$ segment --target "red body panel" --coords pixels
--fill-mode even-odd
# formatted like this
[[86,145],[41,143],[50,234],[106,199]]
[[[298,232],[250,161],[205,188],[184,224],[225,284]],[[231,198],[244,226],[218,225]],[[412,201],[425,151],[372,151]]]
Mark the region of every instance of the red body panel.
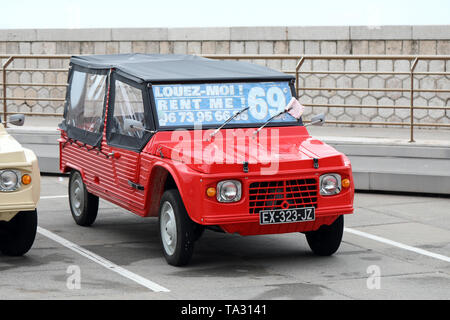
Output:
[[[178,188],[188,213],[192,220],[202,225],[217,225],[227,232],[245,235],[315,231],[323,224],[331,224],[339,215],[353,213],[354,186],[350,162],[346,156],[318,140],[310,137],[304,126],[264,128],[257,139],[252,137],[253,129],[225,129],[221,131],[221,136],[209,142],[209,132],[204,130],[185,131],[182,138],[173,132],[159,132],[154,135],[141,153],[110,147],[106,142],[104,133],[101,152],[90,150],[70,141],[63,130],[60,145],[60,168],[63,173],[74,169],[81,172],[88,191],[115,204],[144,217],[158,215],[159,203],[167,179],[170,175]],[[325,173],[338,173],[344,179],[348,178],[351,183],[350,187],[344,188],[340,194],[323,198],[317,191],[316,208],[316,221],[312,222],[259,226],[259,215],[250,213],[249,187],[252,183],[259,182],[279,181],[283,183],[297,179],[315,179],[318,185],[320,176]],[[239,180],[242,184],[242,199],[235,203],[221,203],[207,196],[206,191],[207,187],[215,187],[220,180]],[[130,187],[128,180],[145,187],[143,191]],[[268,154],[255,147],[260,143],[267,146]],[[243,161],[249,162],[249,173],[243,171]],[[314,168],[313,158],[319,159],[319,169]],[[188,145],[199,152],[193,152]],[[270,137],[277,137],[272,142]],[[106,157],[113,152],[114,156]]]

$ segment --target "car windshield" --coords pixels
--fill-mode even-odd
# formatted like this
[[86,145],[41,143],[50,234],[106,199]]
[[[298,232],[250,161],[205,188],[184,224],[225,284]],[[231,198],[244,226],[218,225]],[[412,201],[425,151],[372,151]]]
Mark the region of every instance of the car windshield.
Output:
[[[208,84],[170,84],[153,86],[153,93],[156,105],[159,128],[172,127],[190,127],[196,125],[211,127],[218,127],[227,121],[230,117],[249,106],[249,110],[244,112],[233,119],[228,125],[253,125],[257,126],[264,123],[285,108],[293,96],[289,81],[281,81],[277,82],[216,83]],[[272,121],[273,123],[288,122],[298,122],[295,118],[288,114],[284,114]]]

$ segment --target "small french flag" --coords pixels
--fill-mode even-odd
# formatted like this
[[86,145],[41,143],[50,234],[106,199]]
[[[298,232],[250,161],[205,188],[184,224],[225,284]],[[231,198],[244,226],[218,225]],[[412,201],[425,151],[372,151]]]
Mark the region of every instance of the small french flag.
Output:
[[285,110],[292,116],[298,120],[300,119],[304,112],[305,108],[302,104],[301,105],[297,99],[293,97],[287,106]]

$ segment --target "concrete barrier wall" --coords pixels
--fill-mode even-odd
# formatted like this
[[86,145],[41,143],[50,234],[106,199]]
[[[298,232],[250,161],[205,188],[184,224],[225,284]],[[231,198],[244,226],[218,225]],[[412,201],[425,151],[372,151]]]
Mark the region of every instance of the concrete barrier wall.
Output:
[[[411,26],[343,27],[261,27],[124,29],[91,29],[69,30],[64,29],[0,30],[0,54],[92,54],[137,53],[227,54],[284,54],[301,55],[305,54],[324,55],[450,55],[450,26]],[[409,93],[362,92],[358,93],[327,91],[302,91],[300,100],[305,103],[332,104],[409,105]],[[308,75],[301,78],[300,87],[334,87],[409,88],[410,84],[408,77],[376,76],[346,76],[330,75],[326,76]],[[318,60],[305,62],[301,70],[344,71],[409,71],[411,64],[405,60],[396,61],[334,60],[324,61]],[[330,120],[353,121],[409,121],[409,110],[377,109],[317,108],[309,112],[327,112]],[[53,82],[65,83],[67,75],[63,73],[39,72],[10,72],[8,76],[8,82],[33,83]],[[61,102],[36,102],[24,100],[11,102],[8,109],[12,111],[53,113],[62,111]],[[64,98],[64,88],[22,87],[8,88],[8,96]],[[417,93],[415,106],[440,106],[449,105],[450,93]],[[427,89],[450,89],[450,76],[417,76],[417,87]],[[11,68],[58,68],[67,67],[67,61],[33,60],[17,60]],[[416,110],[415,116],[421,122],[450,122],[450,110]],[[420,61],[415,71],[422,72],[450,72],[450,61]],[[258,59],[251,61],[284,71],[294,71],[296,60],[269,60]]]

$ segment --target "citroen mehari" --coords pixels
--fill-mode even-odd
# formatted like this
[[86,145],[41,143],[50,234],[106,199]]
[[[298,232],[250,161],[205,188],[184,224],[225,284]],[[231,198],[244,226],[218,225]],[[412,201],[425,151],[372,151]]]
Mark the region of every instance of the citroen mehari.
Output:
[[[76,56],[71,58],[68,87],[63,121],[60,125],[60,171],[70,174],[68,191],[71,213],[76,223],[82,226],[91,226],[97,217],[99,197],[143,217],[157,217],[162,251],[169,264],[179,266],[189,264],[195,243],[206,229],[243,235],[257,235],[291,233],[304,233],[313,253],[327,256],[336,252],[341,242],[344,222],[343,215],[353,213],[354,187],[350,160],[330,146],[310,136],[302,119],[303,108],[297,100],[294,77],[265,67],[245,62],[215,60],[191,55],[133,54]],[[323,124],[324,118],[320,115],[311,119],[311,124]]]

